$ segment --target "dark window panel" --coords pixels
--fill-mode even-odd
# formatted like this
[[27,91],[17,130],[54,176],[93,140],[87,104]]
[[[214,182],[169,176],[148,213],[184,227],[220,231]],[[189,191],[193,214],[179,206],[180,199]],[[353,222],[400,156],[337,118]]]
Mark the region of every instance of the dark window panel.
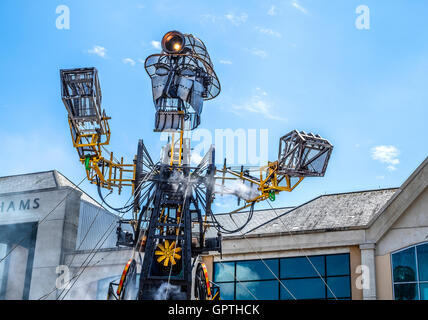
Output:
[[417,246],[417,255],[418,263],[419,277],[419,281],[428,281],[428,243],[421,245]]
[[416,267],[415,252],[415,248],[413,247],[408,249],[401,251],[392,255],[392,262],[393,276],[394,282],[409,282],[416,281]]
[[215,263],[214,266],[214,282],[230,281],[234,281],[234,275],[235,271],[234,267],[235,263],[233,262],[223,262],[221,263]]
[[239,300],[278,300],[278,287],[279,283],[276,279],[275,281],[261,281],[239,282],[236,283],[236,299]]
[[[37,234],[37,223],[21,223],[17,224],[4,225],[0,226],[0,242],[4,251],[6,245],[6,252],[9,252],[12,248],[16,248],[2,263],[3,267],[1,267],[3,276],[0,280],[0,299],[10,299],[8,296],[12,295],[16,299],[29,300],[30,286],[32,275],[36,240]],[[16,263],[25,263],[27,266],[20,266],[25,269],[24,273],[17,275],[12,272],[16,267]],[[15,288],[13,291],[7,289],[13,280]],[[4,256],[0,256],[0,260],[5,257]],[[16,259],[12,259],[14,255]]]
[[327,255],[326,258],[327,272],[327,276],[332,276],[349,275],[350,273],[349,258],[349,254],[339,254],[335,255]]
[[[293,296],[297,299],[325,299],[325,286],[323,281],[319,278],[311,278],[307,279],[299,279],[283,280],[282,282],[288,291],[280,284],[281,300],[294,300]],[[292,295],[288,292],[289,290]]]
[[264,264],[262,260],[248,261],[241,261],[237,262],[236,267],[236,276],[237,280],[241,281],[250,280],[255,280],[276,279],[278,276],[278,259],[272,260],[264,260]]
[[325,276],[325,269],[324,256],[318,256],[314,257],[309,257],[283,258],[280,263],[281,265],[281,278],[292,278],[315,277],[319,277],[318,272],[321,276]]
[[418,300],[417,285],[418,284],[413,283],[411,284],[395,284],[394,286],[394,290],[395,300]]
[[351,297],[350,278],[350,276],[341,276],[339,277],[333,277],[327,278],[327,284],[330,289],[330,291],[327,287],[327,294],[328,298],[344,298]]

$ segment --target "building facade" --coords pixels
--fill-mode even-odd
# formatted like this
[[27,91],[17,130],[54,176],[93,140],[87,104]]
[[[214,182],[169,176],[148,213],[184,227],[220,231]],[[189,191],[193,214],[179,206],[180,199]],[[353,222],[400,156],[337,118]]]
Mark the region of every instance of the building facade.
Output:
[[[255,211],[252,220],[241,232],[223,236],[222,255],[212,252],[199,258],[206,263],[210,277],[221,289],[222,300],[234,299],[283,300],[300,299],[383,299],[428,300],[428,159],[426,159],[399,188],[323,195],[297,207]],[[0,264],[0,299],[105,299],[110,281],[118,280],[128,259],[135,253],[130,249],[115,247],[117,218],[56,171],[0,178],[0,260],[7,255]],[[248,213],[233,214],[233,220],[228,213],[217,215],[217,220],[229,230],[245,223]]]
[[[38,173],[5,177],[0,177],[0,299],[14,300],[25,299],[54,298],[57,293],[56,286],[59,276],[64,273],[65,259],[67,255],[78,250],[87,250],[110,224],[112,231],[99,245],[99,249],[114,247],[116,243],[115,232],[118,218],[106,210],[56,170]],[[98,221],[90,227],[90,223],[96,215]]]
[[[221,287],[223,299],[376,299],[389,300],[394,299],[417,300],[428,300],[428,162],[427,158],[399,188],[326,195],[321,196],[295,208],[275,209],[269,213],[261,211],[256,216],[271,216],[274,210],[274,218],[256,225],[252,224],[240,233],[223,238],[223,256],[216,254],[203,256],[213,280]],[[232,223],[229,215],[224,215],[222,219],[224,225],[234,226],[237,219]]]

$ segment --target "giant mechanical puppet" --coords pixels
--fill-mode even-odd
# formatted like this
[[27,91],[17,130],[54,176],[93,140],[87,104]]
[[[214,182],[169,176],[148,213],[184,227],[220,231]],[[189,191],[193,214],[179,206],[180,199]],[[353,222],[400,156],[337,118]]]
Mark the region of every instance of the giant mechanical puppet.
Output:
[[[128,212],[132,213],[132,219],[121,219],[117,231],[118,245],[132,247],[133,255],[126,265],[120,281],[110,283],[108,299],[154,299],[163,285],[173,286],[179,290],[171,290],[162,298],[171,299],[189,299],[194,298],[202,300],[219,299],[220,295],[219,289],[208,278],[206,266],[198,259],[199,255],[212,251],[221,251],[221,235],[238,231],[225,229],[217,220],[211,208],[216,194],[235,194],[244,203],[230,214],[244,210],[253,211],[255,203],[274,198],[280,191],[291,191],[306,177],[320,177],[324,175],[333,147],[329,142],[318,135],[294,130],[280,138],[278,159],[258,169],[256,175],[243,166],[238,170],[228,167],[226,161],[218,169],[215,165],[215,147],[211,147],[198,165],[192,165],[190,159],[191,150],[190,139],[184,135],[200,125],[204,101],[213,99],[219,95],[221,88],[211,60],[204,43],[193,35],[172,31],[165,34],[162,40],[162,52],[151,55],[145,60],[145,68],[151,79],[155,112],[154,132],[169,132],[168,143],[163,147],[160,159],[154,162],[142,140],[138,142],[137,153],[132,163],[126,163],[107,150],[110,139],[109,118],[101,107],[102,99],[97,70],[93,68],[60,70],[62,99],[67,110],[71,136],[80,160],[85,167],[88,180],[97,186],[102,201],[121,216]],[[124,186],[132,189],[133,201],[121,208],[112,208],[104,199],[102,188],[121,192]],[[251,186],[255,192],[244,195],[229,190],[226,185],[232,180]],[[216,228],[218,237],[206,237],[208,228]],[[132,226],[132,232],[125,231],[130,228],[122,228],[125,224]],[[140,275],[137,281],[137,271]]]

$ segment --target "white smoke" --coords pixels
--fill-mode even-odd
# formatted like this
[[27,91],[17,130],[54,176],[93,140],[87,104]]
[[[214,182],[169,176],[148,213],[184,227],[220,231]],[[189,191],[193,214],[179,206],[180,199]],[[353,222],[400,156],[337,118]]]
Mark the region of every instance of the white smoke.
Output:
[[163,282],[159,288],[158,288],[153,297],[154,300],[167,300],[172,299],[176,296],[180,294],[180,287],[171,284],[166,282]]
[[184,176],[184,174],[180,171],[176,170],[175,169],[169,178],[168,181],[172,183],[184,183],[188,181],[189,179],[189,178]]
[[191,163],[194,164],[198,165],[203,159],[203,157],[199,154],[195,152],[192,152],[191,155]]
[[[240,180],[226,180],[225,184],[224,186],[218,185],[215,186],[215,192],[223,192],[223,194],[235,195],[236,196],[247,201],[255,198],[260,194],[257,185],[249,185],[249,183],[244,183]],[[185,185],[194,182],[194,178],[185,177],[183,173],[179,171],[174,171],[171,175],[168,180],[173,189],[176,191],[178,190],[180,184]]]
[[[87,282],[87,279],[75,278],[69,282],[72,286],[71,290],[59,290],[57,294],[62,293],[60,299],[69,300],[94,300],[94,295],[97,291],[98,281]],[[107,290],[104,296],[107,297]]]
[[216,184],[216,189],[215,191],[219,193],[223,192],[223,194],[231,194],[236,196],[247,201],[253,199],[259,195],[260,193],[256,185],[251,186],[238,180],[234,180],[230,181],[226,182],[224,186]]
[[[196,179],[191,177],[192,176],[184,176],[183,172],[175,170],[174,170],[168,180],[170,186],[174,191],[178,191],[178,190],[181,184],[181,186],[186,186],[196,182]],[[191,195],[191,190],[189,187],[186,197],[190,197]]]

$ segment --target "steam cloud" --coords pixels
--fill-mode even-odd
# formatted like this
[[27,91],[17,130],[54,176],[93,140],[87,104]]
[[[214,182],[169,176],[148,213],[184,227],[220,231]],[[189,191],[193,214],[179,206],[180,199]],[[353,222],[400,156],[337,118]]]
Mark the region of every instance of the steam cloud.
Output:
[[[242,181],[234,180],[232,182],[225,184],[224,188],[223,191],[224,194],[231,194],[245,200],[249,200],[253,199],[259,195],[259,191],[255,185],[251,186],[247,184],[242,183]],[[216,185],[216,192],[222,192],[222,188],[223,188],[221,185]]]
[[173,299],[177,296],[180,295],[180,287],[178,286],[172,285],[166,282],[165,282],[161,284],[161,285],[157,290],[154,295],[153,299],[156,300],[166,300]]

